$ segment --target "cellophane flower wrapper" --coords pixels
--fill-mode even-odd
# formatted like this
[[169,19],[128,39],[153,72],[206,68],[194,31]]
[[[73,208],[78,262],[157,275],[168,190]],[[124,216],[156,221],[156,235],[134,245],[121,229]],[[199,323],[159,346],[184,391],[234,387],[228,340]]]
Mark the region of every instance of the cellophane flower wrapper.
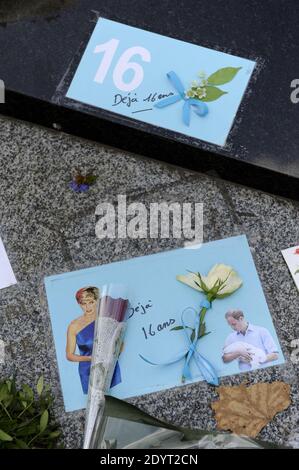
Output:
[[[239,436],[229,433],[208,433],[203,437],[198,440],[195,439],[191,440],[183,439],[183,434],[177,431],[161,428],[154,428],[144,425],[123,420],[118,420],[114,418],[108,420],[104,437],[101,446],[102,449],[200,449],[260,449],[267,448],[258,442],[245,436]],[[116,422],[111,423],[112,419]]]
[[227,432],[212,432],[207,430],[197,429],[192,429],[175,425],[154,417],[126,401],[120,400],[111,396],[106,396],[106,402],[105,411],[106,421],[104,431],[101,436],[101,441],[98,439],[98,448],[105,449],[195,449],[207,448],[208,449],[221,449],[238,448],[242,449],[251,448],[281,448],[275,444],[256,439],[252,439],[245,436],[238,435]]
[[109,391],[114,371],[120,352],[126,327],[126,323],[128,307],[128,301],[125,286],[118,284],[109,284],[101,289],[100,298],[95,326],[93,349],[88,392],[84,440],[83,449],[97,448],[98,444],[98,440],[102,430],[104,433],[105,423],[104,411],[105,409],[105,396]]

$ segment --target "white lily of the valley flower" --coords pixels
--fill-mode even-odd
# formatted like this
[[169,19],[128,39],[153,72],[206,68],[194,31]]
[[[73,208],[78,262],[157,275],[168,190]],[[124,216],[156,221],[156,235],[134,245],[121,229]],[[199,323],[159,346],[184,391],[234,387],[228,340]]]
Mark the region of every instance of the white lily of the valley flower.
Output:
[[206,97],[206,89],[204,88],[199,88],[197,91],[197,96],[200,100],[201,99]]
[[216,264],[210,271],[206,277],[195,273],[189,273],[186,275],[179,275],[175,278],[181,282],[199,291],[214,294],[213,298],[221,298],[230,295],[242,286],[242,280],[234,269],[230,266],[222,264]]

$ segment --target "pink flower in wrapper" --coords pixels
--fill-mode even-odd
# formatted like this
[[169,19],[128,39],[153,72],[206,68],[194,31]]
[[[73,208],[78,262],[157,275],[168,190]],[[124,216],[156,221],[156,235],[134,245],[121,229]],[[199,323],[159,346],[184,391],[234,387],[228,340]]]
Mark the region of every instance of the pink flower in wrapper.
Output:
[[[83,448],[98,448],[98,441],[104,429],[105,423],[105,394],[109,392],[111,386],[115,386],[121,383],[121,371],[118,361],[118,357],[121,351],[126,325],[128,301],[126,285],[118,284],[109,284],[101,287],[101,295],[98,314],[95,326],[95,332],[88,392],[88,399],[86,411],[86,418],[84,442]],[[78,296],[80,297],[81,293],[80,290]]]
[[116,299],[106,295],[101,298],[100,309],[100,315],[112,318],[117,321],[122,323],[125,319],[125,315],[127,310],[128,303],[127,299],[118,298]]

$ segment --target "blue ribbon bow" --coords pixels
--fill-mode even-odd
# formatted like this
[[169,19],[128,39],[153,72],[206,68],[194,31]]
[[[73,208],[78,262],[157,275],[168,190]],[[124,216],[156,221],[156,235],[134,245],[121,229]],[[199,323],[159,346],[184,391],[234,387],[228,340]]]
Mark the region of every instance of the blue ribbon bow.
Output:
[[208,113],[208,108],[207,104],[199,100],[194,98],[190,98],[186,96],[184,87],[181,81],[178,76],[174,71],[171,71],[166,74],[168,78],[178,93],[178,94],[163,99],[154,105],[154,107],[159,108],[163,108],[175,103],[181,100],[184,100],[183,111],[183,121],[185,125],[189,126],[190,124],[191,106],[193,106],[195,112],[198,116],[203,117]]
[[[189,343],[189,347],[176,355],[171,359],[166,362],[155,363],[147,359],[143,356],[139,354],[140,357],[146,362],[152,365],[160,366],[165,365],[169,365],[178,362],[186,356],[185,362],[183,370],[183,375],[186,379],[191,380],[192,376],[190,369],[190,365],[191,359],[194,359],[196,365],[200,373],[204,379],[209,383],[213,385],[219,385],[218,375],[214,368],[207,359],[202,356],[196,349],[198,338],[198,331],[200,324],[200,320],[196,310],[188,306],[182,313],[181,317],[182,323],[183,328],[186,336]],[[188,327],[185,323],[184,319],[185,315],[188,310],[192,310],[196,314],[195,323],[195,336],[192,342],[187,330],[191,327]],[[207,301],[209,305],[205,304],[204,306],[209,309],[210,303]]]

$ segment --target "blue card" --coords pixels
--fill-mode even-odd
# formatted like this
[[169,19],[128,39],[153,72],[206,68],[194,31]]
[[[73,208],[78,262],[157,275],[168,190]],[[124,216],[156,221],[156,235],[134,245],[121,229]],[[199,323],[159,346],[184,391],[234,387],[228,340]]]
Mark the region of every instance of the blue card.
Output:
[[[191,332],[196,318],[205,300],[204,294],[177,279],[177,275],[185,275],[190,272],[199,272],[204,276],[217,264],[231,266],[243,283],[231,295],[215,299],[206,313],[206,334],[199,339],[196,349],[201,356],[211,364],[219,377],[240,373],[284,363],[284,359],[245,235],[204,244],[196,249],[184,248],[114,263],[74,272],[48,277],[45,281],[65,405],[67,412],[85,407],[87,395],[78,370],[78,363],[66,359],[67,329],[71,322],[82,315],[82,307],[78,301],[78,293],[88,286],[100,288],[107,283],[126,284],[130,303],[124,346],[118,361],[118,374],[120,379],[110,390],[111,395],[120,398],[126,398],[182,385],[182,373],[184,366],[184,358],[173,362],[190,344],[186,332]],[[184,383],[191,383],[205,380],[193,359],[190,363],[190,376]],[[88,341],[88,327],[80,335],[81,340]],[[239,323],[245,325],[244,331],[238,327]],[[251,360],[246,362],[246,355],[250,355]],[[187,329],[181,327],[184,322]],[[80,355],[79,347],[76,353]]]
[[193,137],[211,143],[224,146],[255,65],[253,61],[146,31],[102,18],[99,18],[70,86],[66,96],[71,99],[120,114],[127,117]]

